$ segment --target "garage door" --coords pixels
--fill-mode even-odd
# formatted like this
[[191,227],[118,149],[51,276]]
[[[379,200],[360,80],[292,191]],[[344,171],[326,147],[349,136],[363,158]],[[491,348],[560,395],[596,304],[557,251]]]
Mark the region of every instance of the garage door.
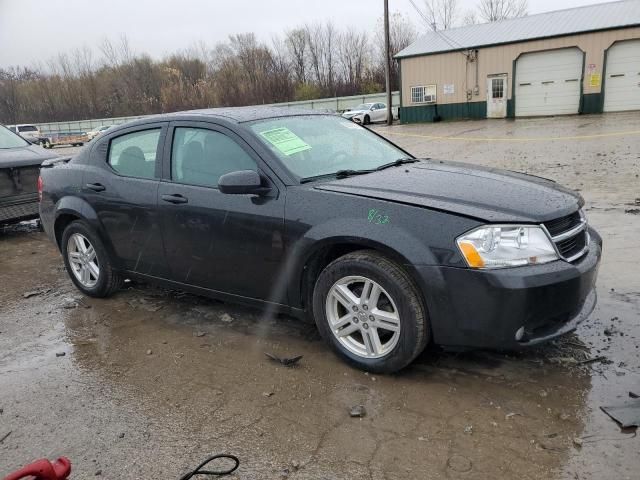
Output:
[[568,114],[575,114],[579,112],[582,70],[583,66],[583,53],[577,48],[564,49],[542,52],[530,53],[520,56],[516,64],[516,81],[515,94],[516,116],[534,116]]
[[634,40],[617,43],[608,50],[607,55],[605,86],[605,92],[604,111],[640,110],[640,40]]

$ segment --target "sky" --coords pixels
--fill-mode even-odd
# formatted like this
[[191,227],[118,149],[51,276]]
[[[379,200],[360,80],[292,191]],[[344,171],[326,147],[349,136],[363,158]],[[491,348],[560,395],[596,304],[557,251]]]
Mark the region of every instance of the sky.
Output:
[[[200,41],[212,46],[227,39],[230,34],[253,32],[262,40],[268,41],[275,35],[301,24],[330,20],[342,28],[350,27],[373,31],[377,21],[383,14],[383,0],[122,0],[96,1],[88,0],[0,0],[0,68],[15,65],[27,66],[44,65],[52,56],[86,46],[98,53],[98,47],[105,38],[115,41],[125,34],[134,53],[146,53],[157,59],[170,53],[190,48]],[[607,0],[529,0],[529,14],[603,2]],[[389,0],[391,12],[400,12],[409,16],[418,28],[427,29],[408,0]],[[479,0],[458,0],[460,13],[473,9]],[[424,0],[413,0],[415,4],[424,9]]]

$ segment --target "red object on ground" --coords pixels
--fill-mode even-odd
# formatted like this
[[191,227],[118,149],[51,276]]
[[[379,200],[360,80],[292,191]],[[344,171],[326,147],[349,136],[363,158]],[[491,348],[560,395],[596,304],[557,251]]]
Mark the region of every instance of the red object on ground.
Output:
[[35,477],[35,480],[63,480],[67,479],[71,471],[71,463],[69,459],[65,457],[61,457],[57,460],[51,463],[49,460],[43,459],[36,461],[13,473],[5,477],[4,480],[19,480],[24,478]]

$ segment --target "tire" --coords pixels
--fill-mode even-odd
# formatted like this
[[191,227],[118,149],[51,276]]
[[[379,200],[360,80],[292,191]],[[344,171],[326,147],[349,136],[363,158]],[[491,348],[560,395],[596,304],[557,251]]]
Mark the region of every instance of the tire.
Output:
[[[112,261],[98,236],[84,220],[77,220],[70,223],[65,229],[62,236],[61,249],[66,269],[72,281],[79,290],[88,296],[101,298],[109,296],[121,288],[123,280],[120,274],[114,270]],[[79,264],[83,262],[86,266],[86,260],[91,257],[90,250],[85,250],[86,258],[78,259],[78,252],[82,251],[78,246],[77,239],[93,247],[94,257],[94,271],[83,281],[82,273],[84,269]],[[72,264],[71,257],[75,257],[77,260]],[[97,266],[97,276],[95,272],[95,266]]]
[[[313,311],[316,324],[323,338],[341,358],[359,368],[374,373],[393,373],[407,366],[425,349],[430,337],[428,315],[416,287],[406,272],[395,262],[372,250],[360,250],[341,257],[329,264],[318,276],[313,293]],[[377,298],[375,305],[367,305],[366,295],[362,295],[367,284],[372,297]],[[333,295],[337,288],[339,292],[345,291],[343,287],[348,288],[352,295]],[[373,339],[372,335],[378,338],[377,342],[365,338]],[[350,298],[358,301],[349,303]]]
[[364,119],[363,120],[363,124],[365,125],[369,125],[370,123],[370,119],[369,115],[365,115]]

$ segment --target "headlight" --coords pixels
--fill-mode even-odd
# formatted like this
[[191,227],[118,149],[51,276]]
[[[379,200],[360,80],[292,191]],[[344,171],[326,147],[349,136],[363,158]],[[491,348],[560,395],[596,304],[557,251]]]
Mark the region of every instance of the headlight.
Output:
[[457,244],[469,267],[476,268],[492,268],[511,267],[546,263],[559,259],[558,255],[551,241],[543,230],[537,226],[506,225],[502,226],[487,226],[478,228],[461,236],[457,240]]

